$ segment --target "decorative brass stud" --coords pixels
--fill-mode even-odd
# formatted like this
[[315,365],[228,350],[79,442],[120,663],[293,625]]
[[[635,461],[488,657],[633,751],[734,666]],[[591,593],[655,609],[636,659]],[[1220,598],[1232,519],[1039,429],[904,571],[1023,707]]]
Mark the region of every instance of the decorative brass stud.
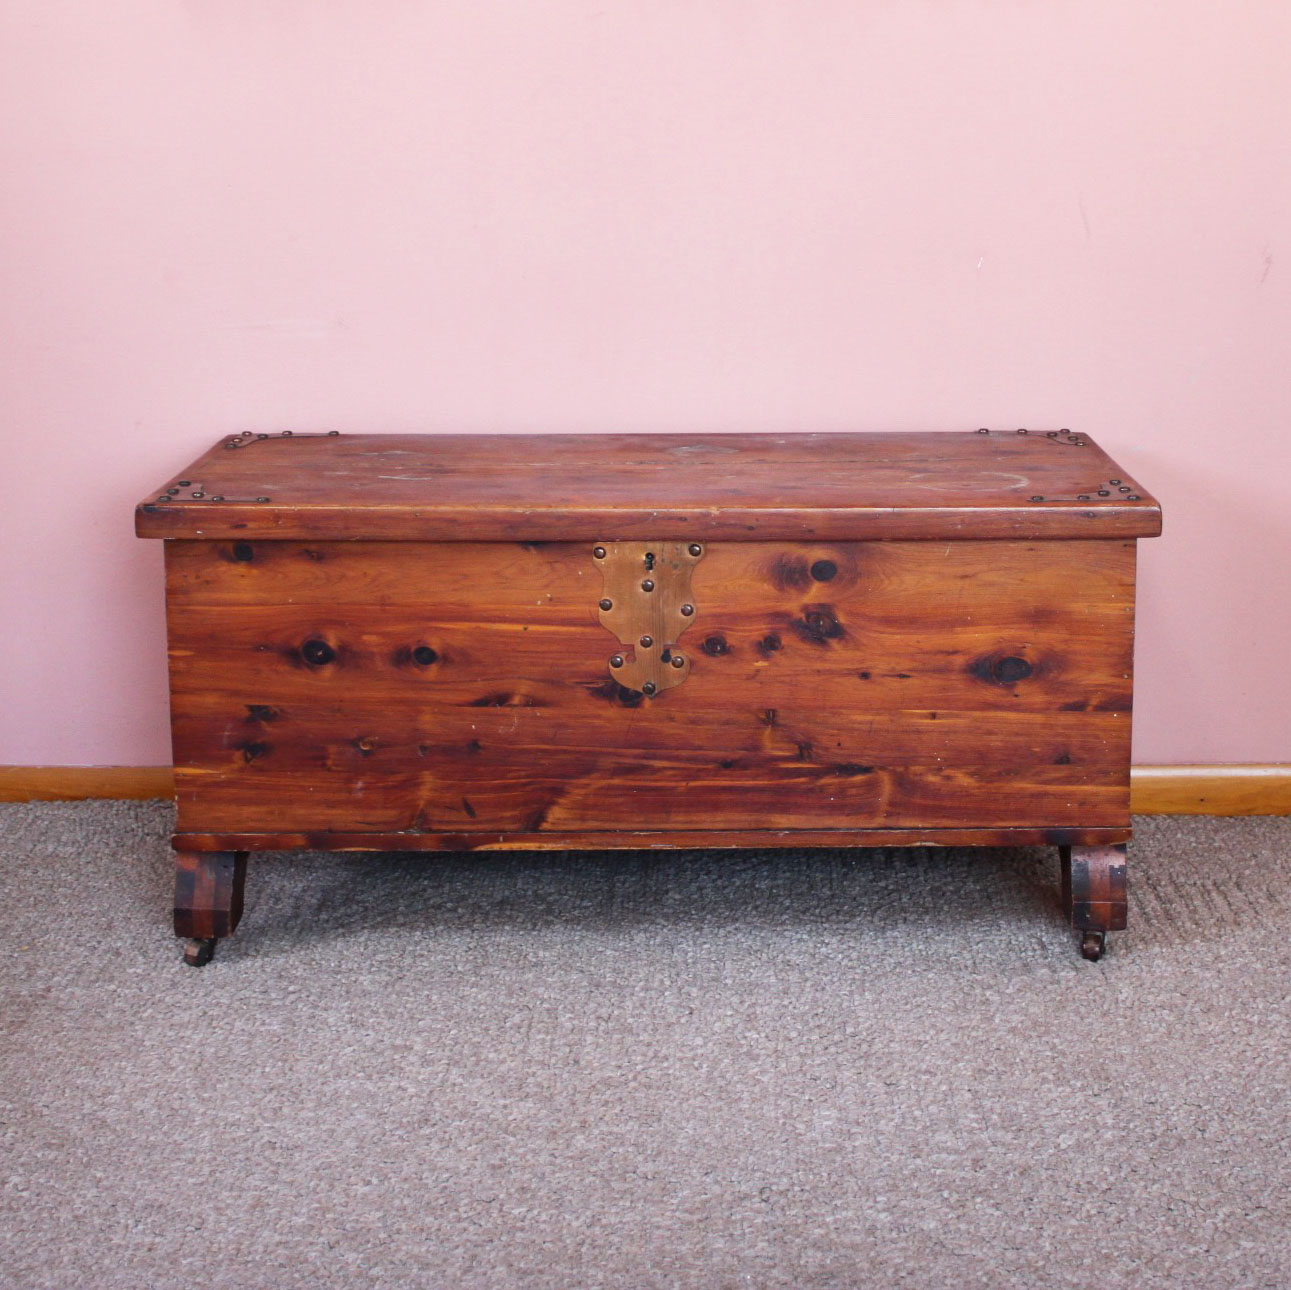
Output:
[[656,692],[656,686],[654,682],[648,681],[642,685],[642,691],[645,695],[650,696]]
[[597,559],[604,559],[607,553],[605,547],[601,546],[598,546],[593,549],[593,556]]
[[652,648],[654,642],[652,637],[648,635],[643,635],[640,639],[640,643],[641,647],[647,649]]
[[609,663],[612,668],[621,668],[624,663],[624,659],[622,655],[618,655],[616,654],[610,658]]
[[691,556],[698,557],[702,554],[703,550],[702,546],[697,543],[689,544],[688,551]]
[[264,441],[276,437],[339,437],[342,432],[335,430],[323,432],[297,432],[286,430],[272,434],[244,431],[230,437],[223,446],[228,449],[238,449],[259,441]]
[[670,660],[673,667],[679,669],[684,666],[684,658],[678,654],[674,654]]
[[610,611],[613,607],[613,601],[608,598],[604,598],[599,601],[599,608],[604,611]]
[[684,616],[688,617],[694,615],[694,606],[690,604],[685,604],[680,607],[680,613]]
[[654,590],[655,584],[652,579],[644,579],[641,584],[642,590],[646,592],[651,592]]

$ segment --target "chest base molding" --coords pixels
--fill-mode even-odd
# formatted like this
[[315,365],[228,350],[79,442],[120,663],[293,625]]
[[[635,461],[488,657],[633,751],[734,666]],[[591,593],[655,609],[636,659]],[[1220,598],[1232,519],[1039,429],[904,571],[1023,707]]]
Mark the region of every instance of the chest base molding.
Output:
[[882,828],[853,830],[743,830],[601,831],[513,833],[481,832],[404,834],[400,833],[313,832],[263,833],[176,833],[171,842],[178,852],[305,849],[333,851],[465,851],[501,849],[548,850],[608,850],[823,847],[978,846],[1032,846],[1111,845],[1129,841],[1130,827],[1071,827],[1057,826],[923,829]]
[[[1131,812],[1136,815],[1202,814],[1225,817],[1291,814],[1291,764],[1279,763],[1145,764],[1131,767]],[[0,802],[92,800],[170,800],[175,797],[173,769],[167,765],[132,766],[0,765]]]

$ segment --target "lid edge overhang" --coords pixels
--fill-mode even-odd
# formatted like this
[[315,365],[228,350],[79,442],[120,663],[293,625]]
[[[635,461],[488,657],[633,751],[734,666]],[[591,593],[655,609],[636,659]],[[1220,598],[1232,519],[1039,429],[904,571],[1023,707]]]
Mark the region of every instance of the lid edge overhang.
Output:
[[374,505],[141,502],[136,509],[136,535],[143,538],[225,540],[251,537],[284,540],[493,541],[660,540],[690,538],[737,541],[812,539],[839,541],[1019,539],[1046,540],[1155,537],[1162,532],[1161,507],[1146,494],[1140,502],[1099,505],[1059,502],[1003,506],[779,508],[737,506],[717,508],[515,507]]

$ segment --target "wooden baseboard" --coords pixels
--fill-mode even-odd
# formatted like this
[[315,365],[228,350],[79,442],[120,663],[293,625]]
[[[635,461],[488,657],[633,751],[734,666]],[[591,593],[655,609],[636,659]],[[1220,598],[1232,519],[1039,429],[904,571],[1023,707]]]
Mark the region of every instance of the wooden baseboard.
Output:
[[174,798],[173,772],[169,766],[0,766],[0,801],[37,801],[103,799],[141,800]]
[[[1291,764],[1235,764],[1134,766],[1131,779],[1131,804],[1135,814],[1291,815]],[[173,798],[173,777],[170,767],[72,767],[0,766],[0,801]]]
[[1133,813],[1166,815],[1197,814],[1224,816],[1264,815],[1291,815],[1291,764],[1200,764],[1179,765],[1134,766],[1131,779],[1131,804]]

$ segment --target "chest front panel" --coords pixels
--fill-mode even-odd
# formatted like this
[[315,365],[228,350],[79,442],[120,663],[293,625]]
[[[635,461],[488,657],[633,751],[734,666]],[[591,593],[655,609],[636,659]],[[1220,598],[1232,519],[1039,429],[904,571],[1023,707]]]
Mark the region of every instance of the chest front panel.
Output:
[[707,542],[676,602],[694,608],[666,644],[684,658],[684,678],[650,696],[615,679],[614,657],[631,667],[641,643],[618,638],[595,543],[170,540],[166,543],[173,730],[181,832],[250,833],[299,829],[418,833],[920,827],[1127,824],[1135,544],[1131,541]]

